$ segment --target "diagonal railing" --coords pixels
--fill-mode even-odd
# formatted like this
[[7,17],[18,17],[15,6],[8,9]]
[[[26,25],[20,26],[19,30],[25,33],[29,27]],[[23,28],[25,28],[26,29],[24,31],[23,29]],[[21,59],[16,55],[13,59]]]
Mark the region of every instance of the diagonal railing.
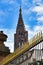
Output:
[[11,61],[16,58],[21,54],[25,52],[25,51],[30,49],[36,45],[43,41],[43,35],[42,31],[38,33],[33,37],[33,38],[29,40],[30,41],[26,43],[22,46],[21,47],[21,48],[16,49],[14,53],[10,54],[6,57],[0,62],[0,65],[5,65]]

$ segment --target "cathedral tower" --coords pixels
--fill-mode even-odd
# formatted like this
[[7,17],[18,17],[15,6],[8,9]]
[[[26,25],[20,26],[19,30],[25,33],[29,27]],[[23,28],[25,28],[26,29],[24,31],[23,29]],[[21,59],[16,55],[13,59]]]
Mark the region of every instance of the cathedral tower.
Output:
[[16,34],[14,34],[14,50],[15,50],[19,47],[21,47],[24,43],[28,41],[28,31],[25,30],[25,28],[22,16],[22,11],[21,6],[19,12],[19,17],[17,26],[16,30]]

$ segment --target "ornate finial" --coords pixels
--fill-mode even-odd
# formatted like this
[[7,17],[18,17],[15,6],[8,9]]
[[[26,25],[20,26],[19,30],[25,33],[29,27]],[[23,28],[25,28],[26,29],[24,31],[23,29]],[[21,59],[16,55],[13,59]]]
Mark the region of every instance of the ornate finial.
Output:
[[0,31],[0,33],[3,33],[3,31]]
[[20,14],[22,10],[21,8],[21,4],[20,6]]

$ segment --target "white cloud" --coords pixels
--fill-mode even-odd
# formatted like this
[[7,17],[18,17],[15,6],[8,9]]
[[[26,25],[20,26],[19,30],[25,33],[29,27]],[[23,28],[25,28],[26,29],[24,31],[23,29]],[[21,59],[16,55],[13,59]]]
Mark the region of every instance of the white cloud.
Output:
[[26,25],[26,29],[28,32],[28,38],[30,39],[31,38],[36,34],[41,31],[43,31],[43,26],[37,26],[39,25],[34,26],[33,30],[30,29],[30,26]]
[[29,25],[25,25],[26,30],[30,29],[30,26]]
[[43,23],[43,5],[39,5],[41,6],[37,6],[33,7],[33,10],[32,11],[37,13],[37,19],[38,23]]
[[40,32],[39,31],[43,30],[43,25],[41,26],[36,25],[34,28],[35,33],[36,32]]
[[34,34],[33,30],[31,30],[29,25],[25,25],[26,29],[28,32],[28,39],[30,39],[35,33]]
[[[28,7],[28,5],[31,6],[27,8],[29,9],[24,9],[23,11],[23,15],[24,13],[27,17],[27,14],[29,16],[29,20],[35,19],[34,20],[36,19],[39,25],[39,23],[42,23],[43,18],[42,20],[43,12],[43,5],[42,0],[32,0],[32,4],[31,5],[28,3],[31,3],[27,0],[22,0],[22,4],[23,2],[25,6],[26,3]],[[35,11],[36,15],[35,17],[31,16],[33,11],[33,14]],[[36,4],[37,2],[38,6]]]
[[[28,9],[24,9],[23,11],[23,15],[24,13],[27,17],[27,14],[29,16],[29,20],[35,19],[34,20],[36,19],[38,24],[41,23],[42,25],[43,21],[43,4],[41,0],[33,0],[31,5],[29,4],[30,7]],[[28,3],[30,1],[26,0],[22,0],[24,4],[25,3]],[[36,15],[35,18],[34,16],[33,18],[32,13],[34,13],[35,11]],[[38,6],[34,3],[40,4]],[[28,7],[28,4],[27,5]]]
[[14,33],[15,33],[14,29],[9,30],[11,31],[7,30],[6,34],[8,35],[8,39],[6,43],[5,44],[6,46],[10,46],[8,47],[12,50],[10,51],[13,52],[14,46]]
[[34,4],[41,5],[42,1],[43,0],[33,0],[32,3]]
[[[43,4],[41,0],[32,0],[32,4],[28,0],[22,0],[22,1],[24,4],[26,3],[27,4],[27,7],[28,5],[31,7],[28,7],[28,9],[24,9],[24,12],[25,14],[28,14],[32,12],[37,12],[37,15],[43,15]],[[40,3],[38,6],[35,3]],[[30,3],[30,4],[29,3]],[[31,5],[30,5],[31,4]]]
[[36,12],[38,13],[36,14],[42,15],[43,13],[43,5],[39,6],[37,6],[33,7],[33,11]]
[[38,23],[42,23],[43,25],[43,16],[42,16],[37,19],[38,21]]

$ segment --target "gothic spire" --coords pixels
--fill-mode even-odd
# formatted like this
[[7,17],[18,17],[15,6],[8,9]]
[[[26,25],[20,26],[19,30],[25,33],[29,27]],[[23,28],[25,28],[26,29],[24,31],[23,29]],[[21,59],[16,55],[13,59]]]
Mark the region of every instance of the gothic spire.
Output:
[[19,26],[22,26],[23,29],[25,29],[23,20],[22,15],[22,10],[20,5],[19,15],[18,24],[17,23],[17,28],[18,30]]

